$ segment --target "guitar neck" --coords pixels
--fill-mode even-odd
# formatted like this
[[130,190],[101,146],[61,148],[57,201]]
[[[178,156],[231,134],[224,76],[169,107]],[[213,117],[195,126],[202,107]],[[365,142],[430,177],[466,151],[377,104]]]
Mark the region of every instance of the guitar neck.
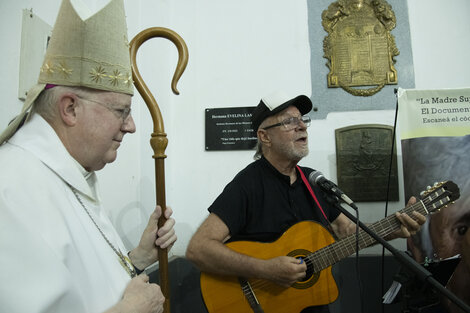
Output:
[[[315,271],[320,271],[355,253],[358,246],[359,250],[373,245],[376,242],[373,238],[360,228],[358,236],[355,234],[350,235],[347,237],[334,243],[320,249],[310,254],[306,257],[314,264]],[[401,227],[401,224],[394,214],[370,225],[369,228],[375,233],[382,237],[385,237],[397,230]],[[411,212],[416,211],[424,215],[428,214],[426,207],[422,201],[418,201],[417,203],[401,210],[398,212],[405,213],[411,216]]]

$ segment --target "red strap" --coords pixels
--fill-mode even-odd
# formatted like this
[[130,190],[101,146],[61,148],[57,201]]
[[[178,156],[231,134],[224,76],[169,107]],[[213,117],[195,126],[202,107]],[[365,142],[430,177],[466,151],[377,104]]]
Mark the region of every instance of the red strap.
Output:
[[315,202],[320,209],[323,215],[327,222],[329,222],[329,221],[318,200],[314,192],[311,187],[310,183],[307,180],[304,174],[298,165],[296,166],[300,174],[303,181],[313,198]]

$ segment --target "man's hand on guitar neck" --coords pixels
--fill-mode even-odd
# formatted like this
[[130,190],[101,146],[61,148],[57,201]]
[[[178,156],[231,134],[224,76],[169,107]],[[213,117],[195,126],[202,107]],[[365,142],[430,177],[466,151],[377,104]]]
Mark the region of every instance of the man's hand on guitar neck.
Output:
[[[412,211],[412,217],[405,213],[401,213],[397,212],[395,215],[402,225],[401,225],[400,229],[392,233],[384,239],[389,240],[397,238],[408,238],[412,235],[416,234],[420,229],[421,225],[426,222],[426,217],[416,211]],[[411,197],[407,203],[407,207],[408,207],[416,203],[416,197]]]
[[306,264],[302,260],[287,256],[280,256],[266,260],[265,272],[262,278],[269,280],[281,286],[285,287],[289,287],[296,282],[301,280],[305,277],[307,268]]
[[[395,215],[401,223],[401,227],[396,231],[384,237],[387,240],[391,240],[397,238],[407,238],[417,233],[420,229],[421,225],[425,223],[426,217],[419,213],[413,210],[412,216],[407,215],[409,214],[396,212]],[[356,232],[356,224],[347,218],[344,214],[340,214],[331,224],[333,230],[337,237],[341,239],[353,234]],[[408,207],[416,203],[416,197],[411,197],[407,203],[407,207]]]

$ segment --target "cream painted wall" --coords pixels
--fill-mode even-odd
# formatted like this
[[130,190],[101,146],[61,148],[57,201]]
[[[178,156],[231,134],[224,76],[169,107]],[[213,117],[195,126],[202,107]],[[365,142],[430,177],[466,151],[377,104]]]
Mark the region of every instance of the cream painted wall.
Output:
[[[166,192],[167,204],[172,206],[177,223],[176,230],[179,238],[171,253],[175,255],[183,256],[190,237],[207,214],[207,208],[233,176],[252,160],[253,151],[209,152],[204,151],[204,109],[216,107],[255,106],[264,94],[280,87],[293,95],[301,93],[311,96],[306,0],[285,1],[279,0],[201,1],[125,0],[130,39],[145,28],[157,26],[167,27],[179,33],[187,43],[190,55],[188,66],[179,83],[180,96],[174,96],[170,90],[170,82],[177,58],[176,50],[170,42],[163,39],[155,39],[143,45],[138,54],[139,69],[160,105],[169,141],[166,163]],[[466,15],[470,10],[470,3],[466,0],[451,0],[444,7],[441,0],[411,0],[408,2],[416,86],[420,89],[469,87],[470,83],[470,65],[468,61],[470,22]],[[133,104],[133,114],[138,130],[135,135],[127,136],[119,152],[118,160],[99,172],[105,205],[110,210],[118,230],[129,248],[136,244],[155,202],[153,161],[149,140],[153,125],[142,98],[136,93]],[[0,110],[0,129],[20,110],[21,103],[16,97],[17,93],[21,23],[21,9],[33,7],[33,12],[48,23],[53,24],[59,7],[60,0],[42,0],[40,5],[34,0],[8,0],[0,2],[0,29],[2,41],[0,48],[2,71],[0,89],[4,98]],[[318,169],[333,180],[336,176],[336,163],[334,141],[334,129],[350,125],[368,123],[393,124],[394,111],[334,112],[326,120],[315,120],[310,128],[310,155],[300,163]],[[361,221],[370,223],[383,217],[384,203],[359,203]],[[389,213],[401,208],[404,204],[402,185],[400,180],[400,202],[389,203]],[[108,0],[82,0],[96,11]],[[401,249],[405,248],[404,240],[397,240],[393,243]],[[379,246],[366,251],[373,254],[381,251]],[[400,178],[401,174],[401,151],[398,145]]]

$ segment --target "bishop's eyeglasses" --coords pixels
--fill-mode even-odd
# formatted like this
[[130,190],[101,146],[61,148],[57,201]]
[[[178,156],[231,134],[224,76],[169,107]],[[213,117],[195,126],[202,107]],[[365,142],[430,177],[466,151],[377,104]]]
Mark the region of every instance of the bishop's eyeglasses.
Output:
[[79,98],[83,100],[92,102],[100,105],[105,107],[113,113],[116,117],[121,118],[123,122],[127,120],[131,113],[131,109],[130,107],[118,108],[114,108],[109,104],[108,104],[94,100],[85,98],[78,95],[75,95]]

